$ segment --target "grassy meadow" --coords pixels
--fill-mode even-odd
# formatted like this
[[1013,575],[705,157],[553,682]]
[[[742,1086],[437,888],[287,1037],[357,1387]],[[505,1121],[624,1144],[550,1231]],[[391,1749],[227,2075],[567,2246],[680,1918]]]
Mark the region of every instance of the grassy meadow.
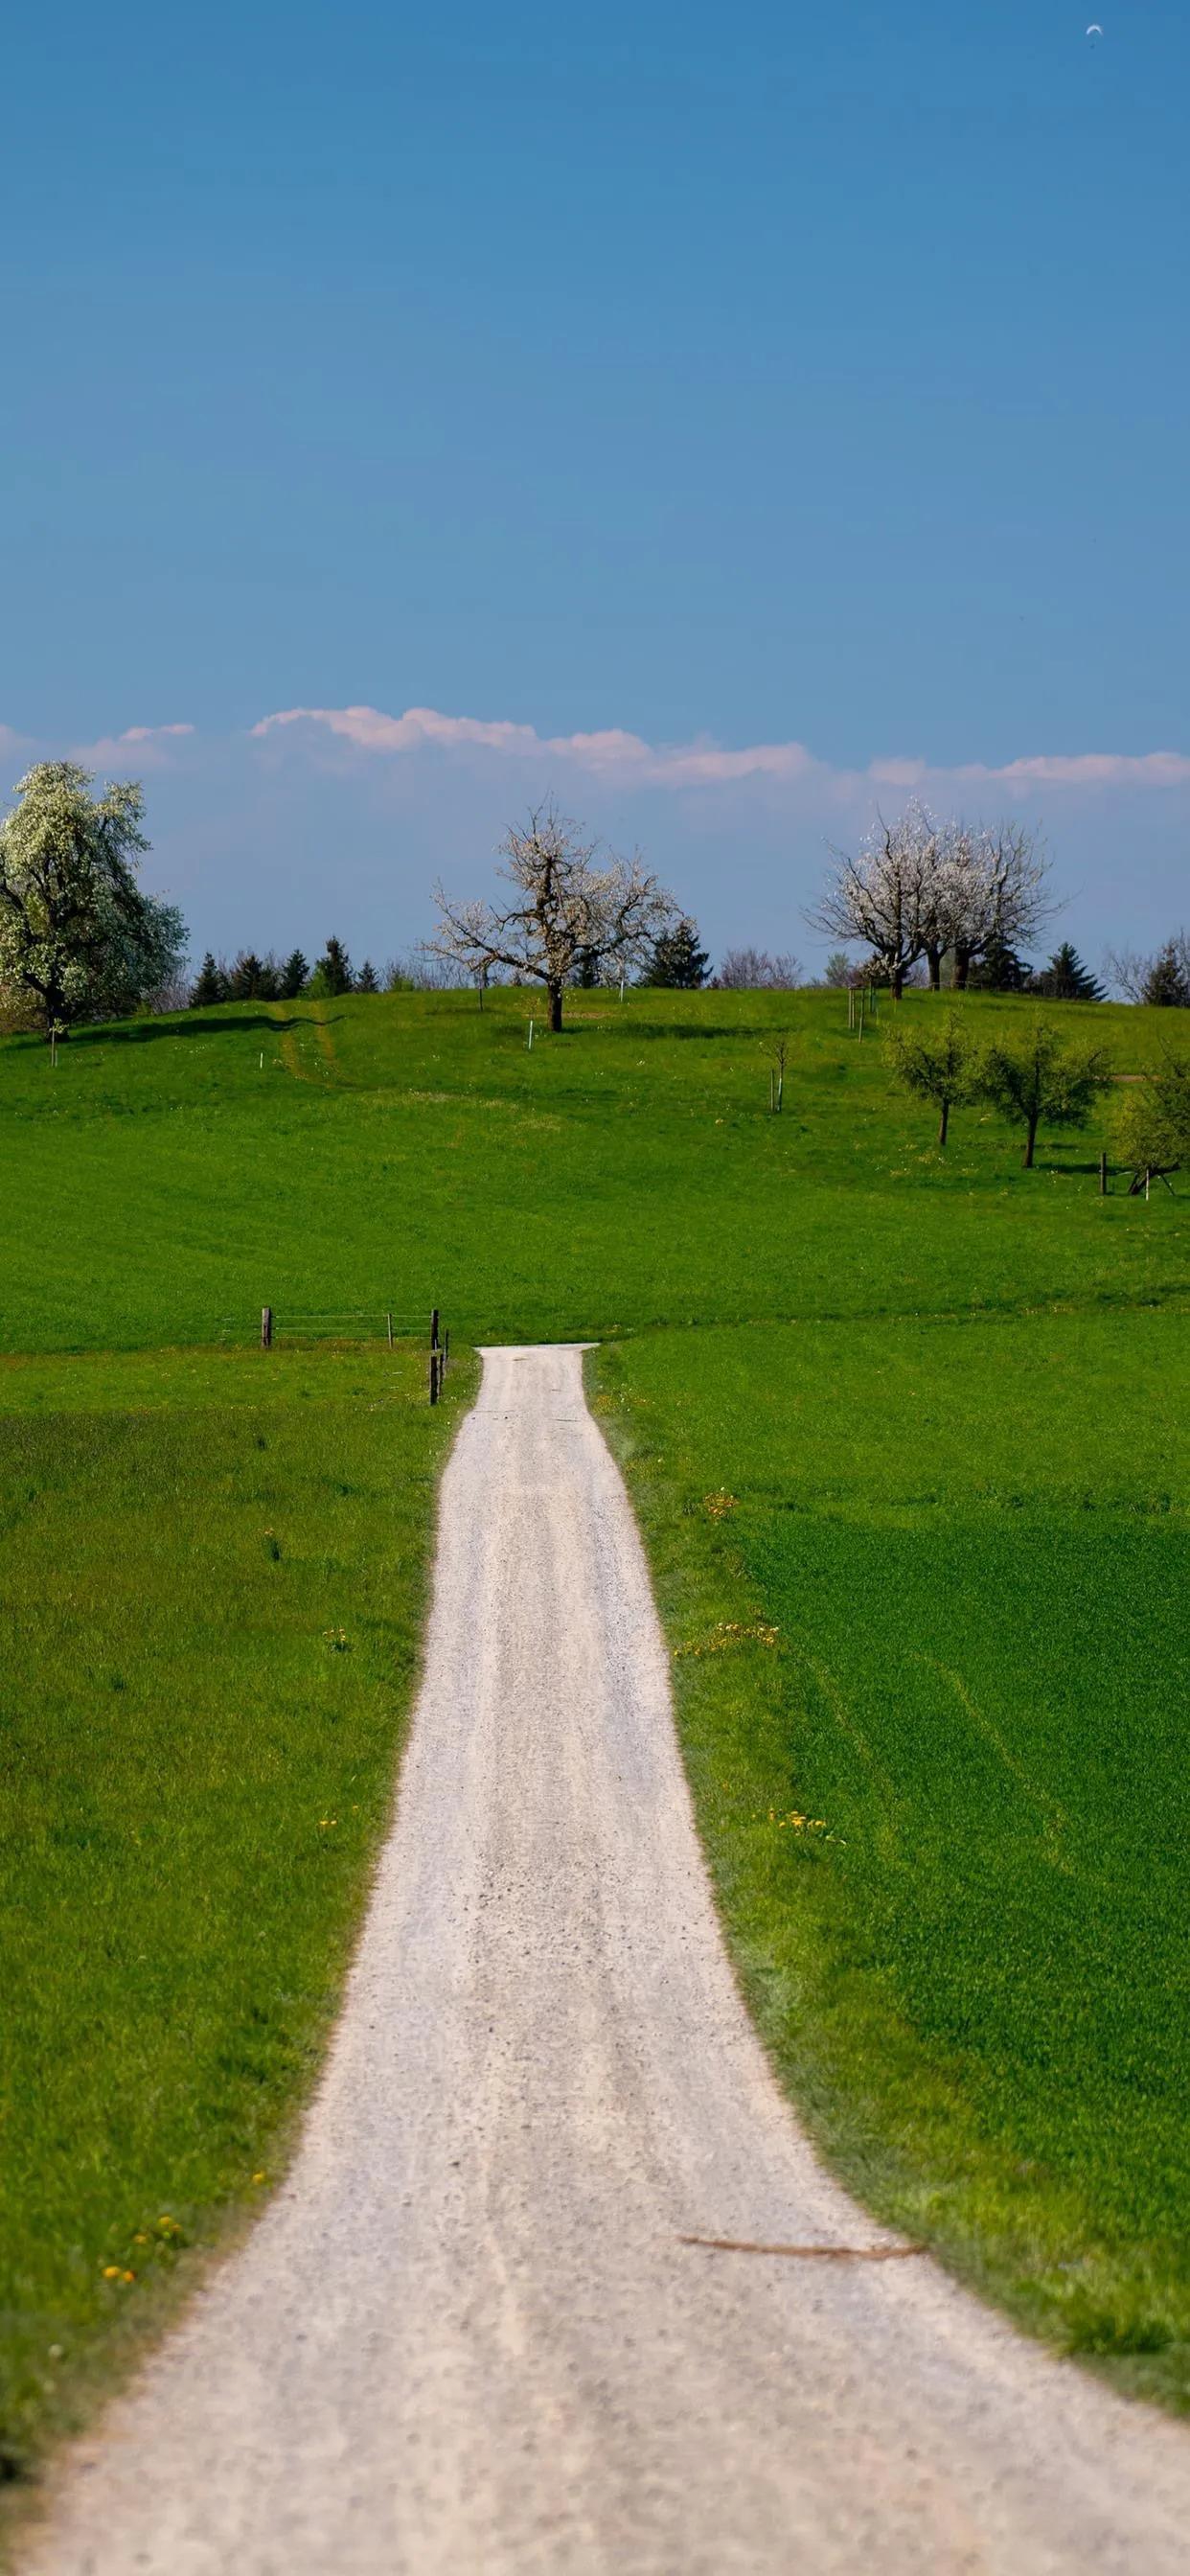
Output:
[[434,1481],[450,1425],[474,1380],[474,1362],[452,1369],[438,1414],[424,1402],[424,1353],[133,1355],[0,1369],[0,1720],[0,1900],[6,1996],[0,2106],[0,2443],[12,2478],[161,2319],[182,2280],[275,2175],[286,2151],[288,2113],[309,2082],[335,2003],[370,1861],[388,1813],[424,1604]]
[[696,1370],[677,1336],[646,1335],[600,1356],[597,1403],[628,1471],[674,1645],[676,1684],[696,1807],[745,1989],[777,2064],[830,2159],[866,2202],[1064,2348],[1105,2362],[1132,2388],[1190,2396],[1190,2277],[1182,2236],[1190,2176],[1185,2114],[1190,1543],[1185,1512],[1190,1456],[1185,1363],[1171,1372],[1171,1316],[1154,1312],[715,1330],[699,1337]]
[[[0,2236],[0,2437],[18,2466],[151,2326],[196,2258],[269,2183],[331,2014],[393,1780],[424,1600],[435,1475],[483,1339],[592,1338],[591,1392],[630,1476],[671,1638],[686,1757],[730,1944],[773,2057],[831,2159],[858,2191],[1038,2330],[1134,2387],[1183,2403],[1190,2392],[1190,2270],[1184,2250],[1185,1919],[1176,1866],[1184,1843],[1190,1247],[1185,1198],[1097,1196],[1099,1133],[1040,1139],[1036,1171],[1020,1170],[1021,1139],[986,1110],[957,1113],[943,1158],[930,1112],[892,1087],[877,1030],[850,1036],[841,995],[576,995],[557,1039],[526,992],[244,1006],[76,1035],[58,1056],[25,1038],[0,1043],[0,1127],[8,1205],[0,1263],[0,1611],[10,2004]],[[1110,1043],[1122,1080],[1153,1059],[1174,1015],[1054,1004],[1055,1020]],[[409,1335],[441,1304],[457,1359],[439,1415],[424,1405],[424,1352],[382,1347],[384,1313]],[[1034,1006],[973,996],[965,1008],[985,1033]],[[789,1036],[784,1115],[767,1114],[776,1035]],[[277,1310],[277,1349],[253,1350],[263,1302]]]

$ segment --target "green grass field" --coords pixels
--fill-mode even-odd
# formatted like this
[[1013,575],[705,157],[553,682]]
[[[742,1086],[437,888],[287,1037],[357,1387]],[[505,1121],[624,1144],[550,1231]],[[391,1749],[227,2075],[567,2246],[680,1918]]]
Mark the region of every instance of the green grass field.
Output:
[[0,2171],[0,2439],[12,2474],[166,2313],[177,2282],[279,2170],[289,2111],[308,2083],[335,2003],[367,1869],[388,1811],[424,1601],[434,1477],[450,1424],[473,1381],[473,1362],[453,1371],[437,1415],[425,1404],[423,1354],[158,1356],[9,1365],[0,1384],[0,1712],[2,1720],[0,1899],[5,1985]]
[[1182,2232],[1190,2175],[1185,2109],[1190,1544],[1185,1516],[1190,1429],[1169,1314],[1130,1315],[735,1329],[699,1336],[697,1370],[680,1336],[649,1335],[602,1356],[599,1397],[643,1518],[676,1651],[677,1684],[696,1805],[746,1989],[778,2065],[838,2169],[880,2214],[939,2247],[958,2271],[1067,2349],[1109,2360],[1132,2387],[1190,2395],[1190,2288]]
[[[471,1379],[466,1340],[593,1336],[592,1387],[632,1481],[674,1646],[680,1724],[729,1940],[774,2057],[835,2164],[863,2194],[1050,2337],[1174,2403],[1190,2391],[1190,2287],[1176,2103],[1187,2065],[1177,1848],[1184,1840],[1189,1242],[1184,1199],[1097,1196],[1098,1133],[1040,1141],[1037,1171],[1020,1171],[1020,1140],[987,1112],[957,1115],[944,1160],[928,1113],[892,1089],[876,1032],[850,1038],[839,995],[576,996],[565,1035],[525,1046],[528,994],[246,1007],[74,1037],[58,1058],[24,1038],[0,1044],[0,1125],[10,1206],[0,1266],[0,1480],[9,1945],[18,1997],[8,2052],[0,2342],[8,2450],[26,2457],[166,2310],[175,2282],[275,2172],[333,2005],[393,1778],[424,1596],[434,1474]],[[461,1358],[438,1418],[423,1404],[423,1359],[380,1345],[385,1310],[408,1332],[441,1304]],[[1062,1023],[1108,1039],[1123,1077],[1154,1058],[1171,1015],[1059,1005]],[[766,1112],[775,1033],[790,1034],[785,1115]],[[1031,1006],[976,998],[966,1007],[985,1031]],[[263,1302],[278,1314],[278,1349],[252,1350]]]

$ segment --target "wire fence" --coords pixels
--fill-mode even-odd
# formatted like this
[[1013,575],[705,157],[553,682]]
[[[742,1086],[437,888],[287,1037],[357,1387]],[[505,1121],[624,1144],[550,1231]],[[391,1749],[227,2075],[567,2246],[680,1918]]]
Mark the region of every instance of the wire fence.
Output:
[[[425,1306],[384,1309],[375,1306],[311,1310],[283,1305],[222,1316],[216,1322],[214,1338],[222,1347],[241,1348],[321,1343],[388,1348],[431,1340],[433,1309]],[[456,1346],[545,1341],[577,1341],[616,1338],[629,1327],[580,1314],[560,1318],[556,1304],[527,1307],[518,1302],[514,1314],[494,1308],[484,1312],[449,1312]],[[263,1317],[271,1316],[271,1326],[265,1339]]]

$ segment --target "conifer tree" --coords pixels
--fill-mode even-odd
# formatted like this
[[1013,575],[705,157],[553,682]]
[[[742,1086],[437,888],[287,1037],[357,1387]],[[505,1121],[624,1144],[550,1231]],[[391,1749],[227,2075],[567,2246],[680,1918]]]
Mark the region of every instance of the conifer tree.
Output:
[[710,955],[700,947],[697,924],[690,917],[683,917],[671,928],[664,931],[654,944],[651,960],[642,980],[648,985],[664,989],[698,990],[706,983]]
[[289,1000],[295,999],[301,994],[309,976],[309,968],[302,950],[295,948],[286,961],[281,971],[280,984],[280,997]]
[[204,956],[190,996],[190,1007],[195,1008],[209,1007],[225,1002],[228,998],[228,981],[226,973],[209,949]]
[[265,971],[264,963],[256,953],[251,951],[240,951],[233,960],[228,979],[227,998],[235,1003],[259,998]]
[[1028,989],[1031,980],[1029,966],[1009,943],[997,935],[990,940],[982,957],[973,963],[969,972],[969,987],[974,990],[1020,993]]
[[354,989],[360,994],[376,994],[380,991],[379,979],[370,958],[365,958],[356,978]]
[[1065,941],[1051,958],[1047,967],[1032,979],[1029,989],[1048,999],[1063,999],[1087,1001],[1102,1001],[1105,997],[1104,988],[1084,966],[1072,944]]
[[1187,945],[1184,936],[1179,939],[1169,939],[1151,960],[1141,988],[1140,1000],[1150,1007],[1190,1008],[1190,958],[1187,954]]
[[342,942],[333,936],[327,939],[325,951],[313,971],[312,987],[320,997],[336,998],[353,990],[353,976],[349,956]]

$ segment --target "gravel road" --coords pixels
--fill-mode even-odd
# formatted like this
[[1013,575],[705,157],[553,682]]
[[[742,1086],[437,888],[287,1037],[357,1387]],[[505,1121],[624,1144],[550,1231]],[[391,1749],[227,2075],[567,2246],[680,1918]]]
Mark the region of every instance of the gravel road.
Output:
[[919,2256],[878,2262],[708,2248],[687,2237],[783,2247],[892,2245],[821,2171],[776,2089],[725,1965],[673,1733],[664,1650],[625,1490],[584,1402],[577,1350],[493,1351],[446,1476],[427,1667],[388,1840],[329,2064],[288,2182],[128,2395],[66,2462],[26,2566],[47,2576],[404,2576],[404,2571],[599,2571],[599,2576],[794,2570],[837,2576],[1098,2570],[1184,2576],[1190,2545],[1190,2436],[1025,2343]]

